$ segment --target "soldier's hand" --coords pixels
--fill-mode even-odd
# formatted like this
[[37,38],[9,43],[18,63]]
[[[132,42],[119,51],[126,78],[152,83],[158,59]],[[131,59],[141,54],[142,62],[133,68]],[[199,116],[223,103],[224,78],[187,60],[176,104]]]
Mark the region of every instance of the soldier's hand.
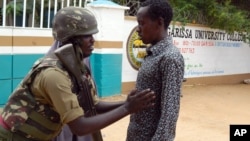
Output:
[[153,102],[155,98],[155,93],[149,89],[147,89],[142,91],[132,90],[130,93],[127,98],[126,103],[125,101],[125,105],[126,111],[127,109],[129,113],[134,113],[146,108],[149,108],[155,105],[154,104]]

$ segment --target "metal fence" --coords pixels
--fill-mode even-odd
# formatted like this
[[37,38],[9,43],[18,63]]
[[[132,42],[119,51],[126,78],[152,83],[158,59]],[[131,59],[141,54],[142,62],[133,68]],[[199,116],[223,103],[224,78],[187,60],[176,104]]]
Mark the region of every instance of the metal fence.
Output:
[[128,16],[135,16],[136,13],[139,7],[140,0],[112,0],[115,2],[121,5],[129,7],[130,9],[125,11],[125,15]]
[[[64,7],[71,6],[75,6],[84,7],[85,4],[94,0],[1,0],[0,3],[0,27],[12,26],[15,27],[21,27],[42,28],[51,28],[52,19],[58,10]],[[114,0],[114,2],[124,6],[126,6],[130,7],[130,9],[125,11],[125,15],[130,16],[134,16],[137,11],[139,5],[139,1],[133,0]]]
[[2,3],[0,3],[0,7],[1,13],[0,12],[1,19],[0,26],[4,26],[2,27],[8,26],[21,27],[25,27],[50,28],[51,26],[51,22],[56,12],[63,7],[70,6],[84,6],[84,1],[80,0],[2,0]]

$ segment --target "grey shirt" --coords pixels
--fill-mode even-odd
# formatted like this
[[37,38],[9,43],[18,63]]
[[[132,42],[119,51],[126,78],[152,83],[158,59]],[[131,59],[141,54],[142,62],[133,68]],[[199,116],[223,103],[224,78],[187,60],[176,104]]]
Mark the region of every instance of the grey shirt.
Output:
[[127,141],[170,141],[174,140],[177,120],[178,118],[180,106],[180,101],[181,85],[183,80],[184,72],[184,61],[183,57],[177,47],[173,45],[171,37],[167,37],[162,40],[156,44],[148,48],[148,56],[145,57],[141,67],[139,70],[136,83],[137,90],[142,90],[148,88],[154,91],[156,95],[155,104],[153,108],[142,111],[131,115],[127,135]]

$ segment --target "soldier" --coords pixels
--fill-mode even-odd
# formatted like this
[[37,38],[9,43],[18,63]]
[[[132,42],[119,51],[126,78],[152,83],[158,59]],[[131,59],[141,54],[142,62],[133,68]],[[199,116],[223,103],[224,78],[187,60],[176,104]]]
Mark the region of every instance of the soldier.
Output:
[[[28,74],[13,93],[4,107],[0,117],[0,141],[47,141],[51,140],[59,134],[64,125],[68,125],[72,133],[78,136],[95,133],[99,130],[111,124],[128,115],[153,106],[154,104],[150,102],[154,99],[154,92],[148,89],[140,91],[133,90],[129,93],[126,101],[114,103],[103,102],[97,99],[94,86],[88,69],[81,63],[83,58],[90,56],[93,49],[94,40],[93,35],[98,32],[97,26],[97,22],[93,14],[88,10],[84,8],[74,7],[67,7],[58,11],[54,18],[53,25],[53,35],[55,40],[59,41],[61,47],[58,49],[63,49],[67,47],[72,47],[73,51],[69,54],[64,54],[65,58],[58,58],[59,55],[53,52],[48,54],[36,63]],[[79,71],[88,83],[86,91],[81,91],[83,90],[75,74],[67,69],[73,66],[76,71]],[[83,105],[92,101],[95,105],[90,109],[86,109]],[[93,111],[95,110],[100,114],[90,117],[86,117],[89,111]],[[90,99],[81,99],[91,93]],[[62,62],[63,59],[69,62],[69,63]]]

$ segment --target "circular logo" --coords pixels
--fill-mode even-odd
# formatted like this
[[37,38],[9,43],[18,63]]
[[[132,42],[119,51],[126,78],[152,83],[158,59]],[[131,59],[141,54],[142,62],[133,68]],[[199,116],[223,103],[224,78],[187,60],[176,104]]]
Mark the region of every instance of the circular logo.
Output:
[[136,31],[137,27],[137,26],[133,28],[129,36],[127,43],[126,52],[127,50],[127,57],[130,64],[133,68],[137,70],[141,67],[141,62],[142,64],[143,59],[146,55],[146,49],[147,45],[143,43],[139,36],[138,37],[138,32]]

